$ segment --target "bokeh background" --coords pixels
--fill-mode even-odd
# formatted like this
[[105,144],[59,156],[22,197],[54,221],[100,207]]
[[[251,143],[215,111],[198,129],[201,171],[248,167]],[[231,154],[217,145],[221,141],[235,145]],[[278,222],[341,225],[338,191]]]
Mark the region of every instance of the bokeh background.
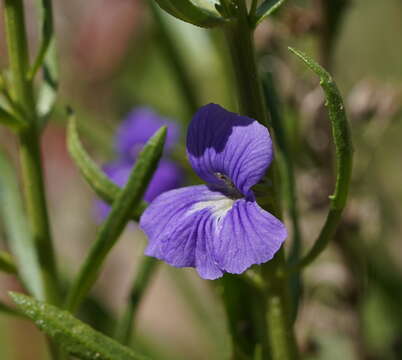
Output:
[[[287,50],[287,45],[302,49],[318,60],[332,73],[344,97],[351,124],[355,149],[354,173],[350,199],[343,221],[331,246],[305,273],[303,298],[297,324],[298,339],[306,359],[400,359],[402,351],[402,184],[402,114],[401,109],[402,91],[402,0],[288,0],[282,9],[258,28],[256,39],[260,66],[273,72],[294,158],[304,250],[313,242],[326,214],[333,175],[332,152],[321,91],[313,74],[307,71]],[[179,123],[184,140],[187,125],[197,105],[214,102],[236,111],[235,96],[224,38],[218,30],[208,31],[183,23],[161,13],[157,22],[147,0],[107,0],[67,1],[55,0],[57,38],[61,75],[58,105],[45,133],[43,144],[52,227],[56,242],[59,263],[67,278],[75,273],[95,235],[97,222],[94,212],[95,195],[80,177],[66,150],[64,108],[68,103],[77,113],[81,135],[87,149],[100,165],[114,158],[113,137],[116,128],[131,109],[145,105]],[[225,359],[229,348],[223,308],[211,282],[200,280],[192,269],[177,270],[161,264],[140,308],[133,343],[154,359]],[[111,254],[104,270],[92,293],[94,301],[87,306],[92,311],[91,322],[100,329],[109,328],[122,311],[146,241],[140,230],[132,223]],[[43,337],[28,322],[0,314],[0,359],[21,360],[46,358]],[[26,1],[28,27],[32,54],[38,43],[35,3]],[[7,290],[21,288],[13,277],[0,274],[0,298],[7,302]],[[1,127],[0,140],[12,156],[16,157],[16,142],[8,131]],[[0,16],[0,67],[7,66],[3,20]],[[187,171],[183,141],[175,149],[175,160]],[[172,55],[172,44],[186,70],[185,74],[176,71],[177,60]],[[181,87],[183,75],[187,79],[191,90]],[[197,181],[189,171],[185,181],[189,183]],[[5,242],[0,236],[0,247],[5,248]]]

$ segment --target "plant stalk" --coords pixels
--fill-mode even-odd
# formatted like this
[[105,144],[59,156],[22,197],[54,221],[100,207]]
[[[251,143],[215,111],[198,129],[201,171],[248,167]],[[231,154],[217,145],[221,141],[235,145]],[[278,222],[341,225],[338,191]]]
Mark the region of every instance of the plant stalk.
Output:
[[12,96],[21,109],[29,124],[19,135],[20,145],[20,159],[26,207],[30,226],[42,271],[43,281],[45,288],[44,300],[54,304],[59,303],[58,278],[50,230],[42,170],[40,148],[40,134],[37,128],[37,117],[32,83],[26,79],[29,68],[29,58],[24,16],[23,0],[5,0],[5,20],[7,41],[9,60],[12,78],[13,92]]
[[[253,29],[250,23],[245,0],[237,0],[237,17],[225,26],[225,32],[231,55],[236,81],[240,113],[255,119],[268,128],[270,124],[257,67],[253,37]],[[297,359],[297,348],[292,326],[289,320],[290,304],[289,284],[285,270],[285,260],[283,247],[271,261],[261,267],[269,289],[266,293],[266,319],[268,331],[268,345],[270,352],[270,357],[274,360],[290,360]],[[281,215],[279,196],[276,179],[276,167],[273,162],[271,169],[267,175],[271,181],[272,185],[267,191],[271,201],[268,210],[280,219]],[[258,324],[254,321],[254,327],[258,329]],[[273,135],[272,128],[270,134]]]

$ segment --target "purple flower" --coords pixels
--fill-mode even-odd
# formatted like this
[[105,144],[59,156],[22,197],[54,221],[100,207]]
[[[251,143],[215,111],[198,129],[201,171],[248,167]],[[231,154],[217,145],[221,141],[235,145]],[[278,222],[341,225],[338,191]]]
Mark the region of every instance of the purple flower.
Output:
[[221,277],[224,272],[239,274],[254,264],[261,264],[271,259],[288,235],[284,224],[257,204],[251,187],[259,182],[264,175],[273,158],[272,142],[268,130],[255,120],[229,112],[214,103],[201,108],[194,117],[189,127],[187,139],[187,152],[190,163],[195,171],[207,184],[182,188],[166,192],[156,198],[146,210],[140,220],[140,226],[150,239],[145,254],[162,260],[175,267],[195,267],[201,277],[205,279],[215,279]]
[[176,124],[166,118],[161,117],[149,108],[143,107],[132,110],[127,116],[117,131],[115,142],[115,147],[119,155],[123,159],[127,159],[131,160],[136,157],[143,146],[156,131],[163,125],[167,125],[168,131],[165,146],[166,150],[170,150],[175,143],[177,143],[179,135],[179,130]]
[[[103,169],[106,175],[117,185],[124,186],[126,183],[139,152],[152,135],[163,125],[167,125],[168,129],[165,148],[168,150],[178,141],[179,130],[176,124],[166,119],[159,116],[149,108],[139,108],[132,111],[123,122],[117,131],[115,139],[115,146],[119,155],[116,160],[105,165]],[[178,166],[166,158],[161,159],[144,196],[144,200],[149,202],[159,195],[164,192],[178,187],[182,184],[183,180],[182,172]],[[101,220],[105,218],[110,210],[110,206],[102,201],[98,201],[96,205],[96,216]]]

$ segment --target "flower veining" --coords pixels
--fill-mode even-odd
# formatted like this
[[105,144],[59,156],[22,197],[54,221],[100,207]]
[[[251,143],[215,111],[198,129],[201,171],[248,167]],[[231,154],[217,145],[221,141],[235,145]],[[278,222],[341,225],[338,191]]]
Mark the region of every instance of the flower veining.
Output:
[[215,279],[221,277],[225,272],[239,274],[254,264],[260,264],[270,260],[279,249],[287,236],[287,232],[283,223],[258,205],[251,188],[261,180],[272,160],[273,155],[271,138],[267,129],[253,119],[232,113],[215,104],[209,104],[198,110],[190,124],[187,136],[187,155],[193,170],[208,184],[186,187],[168,191],[158,196],[145,211],[140,220],[140,226],[148,236],[149,242],[145,254],[162,260],[175,267],[194,267],[203,279]]

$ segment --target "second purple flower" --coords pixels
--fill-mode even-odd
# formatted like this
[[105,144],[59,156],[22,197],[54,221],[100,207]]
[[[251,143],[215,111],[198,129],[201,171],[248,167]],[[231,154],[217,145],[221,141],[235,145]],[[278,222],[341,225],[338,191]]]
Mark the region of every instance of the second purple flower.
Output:
[[[179,130],[176,124],[169,120],[158,115],[149,108],[142,107],[136,109],[129,113],[118,129],[116,133],[114,146],[118,154],[118,158],[102,167],[107,176],[117,185],[124,186],[128,179],[131,170],[141,149],[153,134],[161,127],[165,125],[168,127],[165,149],[165,153],[168,154],[172,147],[178,140]],[[166,191],[179,187],[183,182],[183,175],[180,168],[173,162],[164,157],[160,160],[159,165],[150,183],[144,196],[144,200],[149,202],[159,195]],[[97,214],[102,219],[108,214],[110,207],[106,203],[99,201],[97,205]]]

